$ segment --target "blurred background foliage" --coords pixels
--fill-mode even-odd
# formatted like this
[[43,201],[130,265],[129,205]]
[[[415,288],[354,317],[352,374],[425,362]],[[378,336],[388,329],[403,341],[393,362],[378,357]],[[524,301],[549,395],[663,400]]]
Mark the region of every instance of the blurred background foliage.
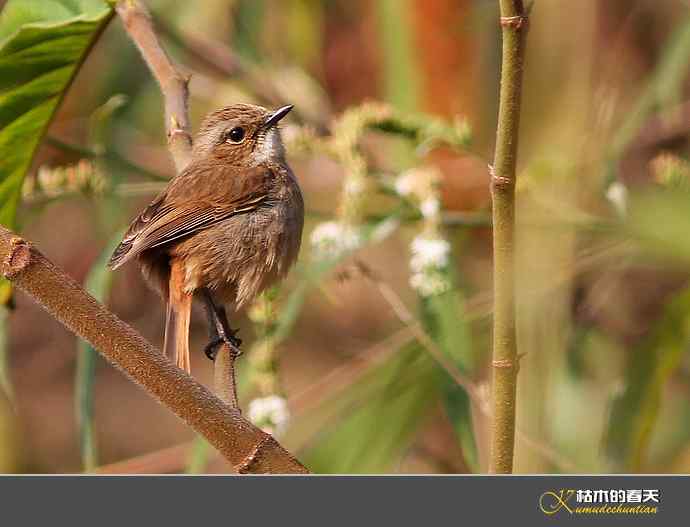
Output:
[[[288,101],[297,107],[283,131],[291,162],[304,190],[308,214],[300,262],[286,283],[236,318],[246,345],[240,373],[242,407],[318,473],[449,473],[486,471],[488,419],[487,385],[490,379],[491,258],[488,173],[496,124],[500,38],[496,0],[208,0],[204,2],[148,1],[156,26],[170,55],[192,76],[190,104],[194,123],[212,109],[239,101],[275,106]],[[687,268],[690,263],[690,80],[690,5],[685,0],[535,0],[529,32],[518,183],[518,340],[522,357],[519,379],[516,472],[690,472],[690,293]],[[174,172],[165,147],[160,92],[133,46],[102,0],[7,0],[0,16],[0,219],[20,231],[155,344],[161,344],[164,314],[157,298],[147,290],[133,265],[114,275],[104,270],[104,259],[135,212],[148,202]],[[0,472],[226,472],[229,468],[199,439],[25,297],[3,284],[0,314]],[[193,359],[193,373],[208,385],[212,366],[200,352]],[[200,351],[205,341],[204,317],[199,311],[193,322],[193,346]]]

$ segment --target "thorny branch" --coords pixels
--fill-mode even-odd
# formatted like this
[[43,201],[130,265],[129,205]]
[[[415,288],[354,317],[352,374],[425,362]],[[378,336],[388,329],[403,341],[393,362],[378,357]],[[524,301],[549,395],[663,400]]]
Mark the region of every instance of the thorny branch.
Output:
[[68,329],[88,342],[111,362],[205,438],[241,473],[307,473],[306,469],[272,437],[245,420],[237,409],[226,405],[202,385],[177,367],[133,329],[108,310],[85,291],[71,278],[49,261],[26,241],[4,227],[0,227],[0,273],[30,296]]

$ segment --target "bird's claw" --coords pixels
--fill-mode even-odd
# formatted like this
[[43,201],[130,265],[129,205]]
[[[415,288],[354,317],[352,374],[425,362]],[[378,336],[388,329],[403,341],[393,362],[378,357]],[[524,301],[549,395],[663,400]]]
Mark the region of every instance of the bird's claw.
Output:
[[240,347],[243,341],[237,336],[237,330],[233,330],[230,335],[221,335],[214,338],[208,343],[204,349],[204,353],[210,360],[215,361],[218,351],[218,347],[224,343],[228,345],[235,358],[237,358],[242,354]]

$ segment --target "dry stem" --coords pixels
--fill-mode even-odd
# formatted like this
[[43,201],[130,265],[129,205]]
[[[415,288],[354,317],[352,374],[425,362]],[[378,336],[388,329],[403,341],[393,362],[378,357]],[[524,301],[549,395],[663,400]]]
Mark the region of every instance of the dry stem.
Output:
[[165,110],[165,123],[168,140],[168,146],[178,172],[182,171],[187,165],[191,158],[192,146],[192,139],[188,114],[188,89],[189,77],[180,73],[171,62],[161,45],[154,30],[151,18],[148,12],[142,4],[136,0],[120,0],[117,4],[116,9],[128,34],[137,46],[153,75],[159,83],[164,98]]

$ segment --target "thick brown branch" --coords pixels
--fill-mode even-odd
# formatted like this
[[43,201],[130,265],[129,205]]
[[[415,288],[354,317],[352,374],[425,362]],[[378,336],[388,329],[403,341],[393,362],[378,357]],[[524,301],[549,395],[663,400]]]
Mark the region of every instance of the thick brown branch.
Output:
[[178,172],[182,170],[188,163],[191,157],[192,145],[192,139],[188,114],[188,89],[189,77],[182,74],[176,69],[163,49],[153,28],[151,17],[143,5],[136,0],[120,0],[117,4],[116,9],[130,38],[135,42],[149,68],[159,84],[164,98],[165,110],[165,121],[169,148]]
[[163,354],[86,292],[73,280],[24,240],[5,228],[0,226],[0,272],[35,300],[66,327],[89,343],[115,365],[205,438],[240,472],[265,473],[307,473],[306,469],[274,439],[244,419],[238,411],[229,407],[191,377],[173,365]]

